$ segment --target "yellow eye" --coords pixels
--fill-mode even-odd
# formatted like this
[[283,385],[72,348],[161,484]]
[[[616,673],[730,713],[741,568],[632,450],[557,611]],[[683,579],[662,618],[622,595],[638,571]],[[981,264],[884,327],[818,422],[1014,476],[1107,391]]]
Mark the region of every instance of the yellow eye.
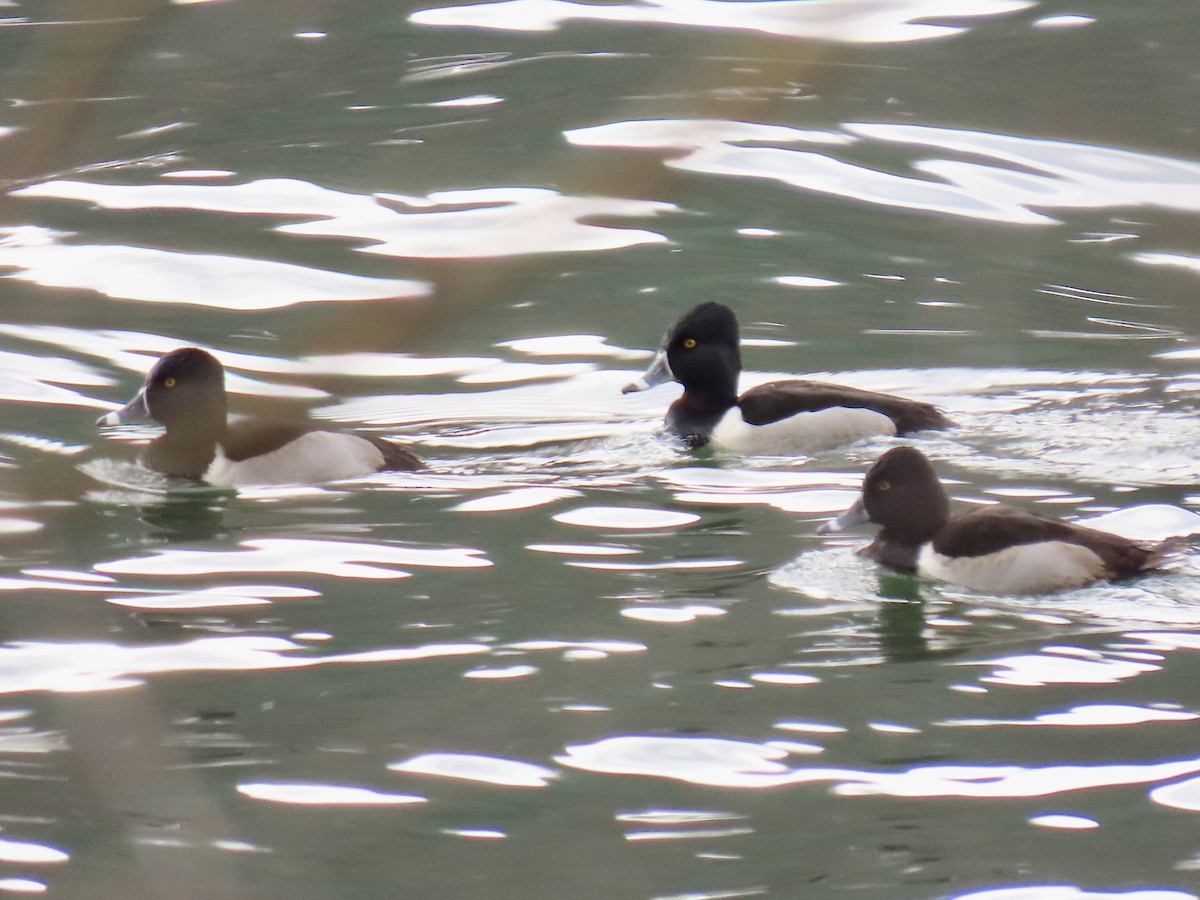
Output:
[[167,388],[173,388],[177,383],[175,377],[169,377],[164,380],[163,384]]
[[683,347],[686,349],[694,349],[697,345],[697,340],[690,338],[688,338],[683,341]]
[[878,491],[883,492],[890,490],[891,486],[890,482],[886,480],[883,480],[876,483],[875,487]]

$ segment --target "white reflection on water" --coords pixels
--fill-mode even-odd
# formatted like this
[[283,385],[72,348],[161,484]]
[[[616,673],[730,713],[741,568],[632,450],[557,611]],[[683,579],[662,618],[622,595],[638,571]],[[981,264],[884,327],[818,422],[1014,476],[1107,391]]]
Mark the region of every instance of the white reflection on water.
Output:
[[219,179],[231,177],[236,174],[234,171],[221,169],[180,169],[160,173],[163,179],[184,179],[188,180]]
[[0,350],[0,399],[8,401],[91,408],[108,408],[109,404],[83,395],[62,385],[87,386],[91,387],[112,385],[113,380],[78,362],[67,358],[29,355],[8,350]]
[[841,282],[819,277],[806,275],[793,275],[791,276],[778,276],[773,279],[776,283],[788,286],[807,288],[822,288],[839,286]]
[[[1200,211],[1200,199],[1190,187],[1200,180],[1200,163],[1091,145],[925,126],[882,123],[847,123],[843,134],[831,133],[823,140],[802,129],[716,120],[649,120],[617,122],[565,132],[570,144],[673,151],[665,166],[703,174],[770,179],[799,188],[886,206],[1015,224],[1052,224],[1057,220],[1035,210],[1116,207],[1148,205],[1191,212]],[[814,150],[801,150],[760,144],[824,143],[838,145],[855,138],[916,146],[989,159],[987,163],[943,158],[915,159],[907,166],[930,178],[915,178],[871,168]]]
[[499,359],[487,357],[418,357],[407,354],[360,352],[334,355],[316,355],[304,357],[302,361],[306,372],[349,376],[379,378],[413,377],[417,378],[441,375],[465,375],[490,368],[500,363]]
[[568,746],[554,761],[567,767],[605,774],[635,775],[679,780],[702,785],[733,787],[762,787],[784,783],[792,771],[783,761],[789,754],[781,749],[747,742],[716,738],[623,736],[604,739],[593,744]]
[[[652,508],[626,506],[592,506],[578,508],[554,515],[552,519],[563,524],[594,528],[628,530],[672,528],[679,527],[697,522],[701,517],[695,514]],[[598,563],[590,565],[605,565]]]
[[0,861],[14,863],[36,864],[65,862],[70,858],[68,854],[56,848],[41,844],[5,838],[0,838]]
[[[104,360],[111,365],[142,375],[149,371],[158,357],[182,346],[178,338],[148,333],[113,330],[93,330],[61,326],[0,324],[0,334],[68,349],[77,354],[87,354]],[[216,356],[226,368],[225,386],[229,393],[304,399],[323,399],[328,397],[327,392],[302,386],[265,382],[239,374],[239,370],[280,374],[306,374],[312,370],[302,364],[276,357],[232,352],[196,344]],[[42,372],[44,376],[71,384],[70,378],[61,378],[58,370],[72,371],[70,364],[55,358],[53,372]],[[118,404],[88,399],[84,405],[114,409]],[[89,384],[111,385],[111,378],[93,375]],[[35,358],[43,368],[49,362],[44,358]]]
[[943,765],[919,766],[896,772],[873,772],[844,768],[809,767],[793,768],[784,762],[790,754],[780,746],[709,737],[620,736],[603,739],[591,744],[569,746],[554,760],[561,765],[595,773],[654,777],[713,787],[770,788],[793,784],[834,781],[834,793],[851,796],[1002,798],[1039,797],[1104,787],[1162,782],[1200,771],[1200,758],[1148,764],[1130,763],[1028,767],[1012,765]]
[[409,573],[388,566],[408,565],[447,568],[474,568],[489,567],[493,564],[482,556],[482,551],[468,548],[421,548],[327,540],[270,538],[242,542],[238,551],[157,549],[154,555],[99,563],[94,566],[97,571],[117,574],[158,575],[170,576],[254,572],[292,572],[367,579],[390,579],[408,577]]
[[475,828],[446,828],[441,830],[441,833],[451,836],[485,840],[502,840],[507,838],[506,833],[497,829]]
[[667,239],[657,232],[588,224],[587,219],[625,217],[650,217],[678,209],[671,203],[603,197],[571,197],[549,189],[510,187],[435,192],[423,198],[382,193],[370,195],[341,192],[296,179],[264,179],[240,184],[195,184],[112,185],[73,181],[50,181],[14,191],[21,196],[86,201],[108,209],[142,209],[167,208],[278,216],[301,216],[311,220],[278,226],[276,230],[289,234],[362,239],[370,242],[363,252],[410,258],[492,258],[537,253],[612,250],[644,244],[667,243]]
[[1163,651],[1183,649],[1200,650],[1200,634],[1179,632],[1143,632],[1139,633],[1129,633],[1124,636],[1130,639],[1144,641],[1148,644],[1150,649]]
[[529,544],[526,549],[536,552],[565,555],[598,556],[611,556],[634,555],[641,552],[633,548],[609,545],[561,544]]
[[88,445],[74,445],[43,436],[11,432],[0,433],[0,439],[14,445],[46,453],[62,456],[75,456],[87,449]]
[[[1169,209],[1200,212],[1200,198],[1190,189],[1200,175],[1199,163],[1093,145],[924,126],[874,123],[851,123],[844,126],[854,134],[883,141],[930,146],[940,149],[991,157],[1003,162],[1023,166],[1063,180],[1058,190],[1038,199],[1039,191],[1020,195],[1022,203],[1071,207],[1154,205]],[[936,160],[917,164],[919,170],[944,176],[957,172],[981,174],[970,164]],[[1045,185],[1042,180],[1031,182],[1031,186]]]
[[[1200,258],[1184,254],[1160,252],[1142,252],[1133,254],[1131,258],[1135,261],[1148,265],[1157,266],[1170,266],[1182,268],[1200,275]],[[1166,357],[1170,354],[1161,354]]]
[[393,218],[371,222],[326,220],[280,227],[286,233],[367,239],[380,242],[361,249],[367,252],[400,257],[443,258],[488,258],[538,253],[612,250],[646,244],[667,243],[667,237],[653,231],[586,224],[586,219],[613,217],[650,217],[678,209],[670,203],[601,197],[572,197],[547,189],[513,187],[434,192],[426,198],[412,198],[389,194],[376,195],[380,199],[412,208],[459,207],[453,210],[402,213],[384,208]]
[[564,650],[564,658],[569,654],[585,653],[589,656],[570,656],[576,659],[590,658],[599,659],[614,653],[627,653],[646,652],[649,648],[644,644],[631,641],[606,640],[584,641],[567,641],[552,639],[540,639],[517,642],[505,645],[505,649],[529,651]]
[[568,21],[597,21],[750,31],[785,37],[815,39],[852,43],[892,43],[942,38],[965,32],[965,27],[928,23],[928,19],[994,16],[1023,10],[1035,5],[1027,0],[764,0],[668,0],[653,0],[635,5],[578,3],[567,0],[504,0],[497,2],[425,9],[410,14],[410,21],[419,25],[486,28],[522,31],[551,31]]
[[520,488],[501,493],[464,501],[450,508],[455,511],[466,512],[490,512],[526,509],[550,504],[569,497],[580,496],[580,491],[551,488]]
[[[633,374],[631,370],[589,371],[571,373],[571,378],[540,379],[538,383],[483,391],[428,394],[390,394],[352,399],[337,405],[315,409],[312,415],[342,422],[358,422],[376,426],[407,424],[471,423],[490,426],[478,436],[479,447],[528,446],[531,442],[523,435],[543,423],[560,423],[567,440],[588,436],[611,436],[619,432],[625,420],[638,420],[637,429],[644,433],[652,432],[666,407],[661,398],[644,396],[653,392],[622,397],[620,390]],[[531,373],[551,375],[556,371],[551,367],[536,367]],[[556,440],[554,431],[546,431],[539,440]],[[591,434],[578,434],[568,429],[591,428]],[[511,430],[496,426],[511,423]]]
[[1150,798],[1156,803],[1173,808],[1193,812],[1200,812],[1200,778],[1191,778],[1179,782],[1154,789],[1150,793]]
[[725,827],[712,827],[720,823],[731,823],[745,820],[746,816],[732,813],[700,810],[667,810],[652,809],[644,811],[621,813],[614,817],[619,822],[652,827],[645,830],[633,830],[625,832],[625,839],[630,842],[672,840],[714,839],[755,833],[754,829],[746,826],[725,825]]
[[1060,814],[1046,814],[1032,817],[1028,820],[1030,824],[1036,827],[1069,830],[1088,830],[1099,828],[1100,824],[1097,820],[1083,816]]
[[652,356],[651,351],[630,349],[609,345],[605,336],[595,335],[560,335],[510,340],[497,343],[496,347],[504,347],[533,356],[589,356],[608,357],[616,359],[643,359]]
[[798,754],[809,755],[818,755],[824,753],[824,747],[814,744],[795,741],[773,740],[764,742],[764,746],[780,749],[794,755]]
[[426,798],[415,795],[388,793],[365,788],[326,784],[253,782],[239,784],[237,789],[240,794],[254,799],[283,804],[328,806],[332,805],[375,806],[388,806],[427,803]]
[[846,733],[848,729],[843,726],[825,723],[801,722],[793,722],[781,721],[774,724],[775,729],[802,733],[821,734],[839,734]]
[[680,559],[666,562],[649,563],[637,562],[610,562],[594,560],[580,561],[570,561],[565,564],[577,568],[612,571],[625,571],[629,572],[707,570],[734,568],[742,564],[743,560],[735,559]]
[[16,268],[7,277],[48,287],[92,290],[115,299],[184,304],[240,311],[255,311],[277,309],[310,302],[373,300],[421,297],[430,294],[431,286],[423,282],[365,277],[279,262],[221,255],[190,253],[124,245],[83,245],[63,243],[59,234],[34,241],[0,240],[0,266]]
[[488,95],[473,95],[426,103],[422,105],[432,108],[488,106],[503,103],[504,98]]
[[734,505],[765,504],[786,512],[806,514],[830,513],[844,511],[857,497],[862,477],[855,473],[844,473],[754,470],[733,468],[685,467],[657,472],[656,478],[679,491],[674,495],[677,501],[686,503]]
[[300,668],[329,664],[396,662],[487,653],[487,645],[466,643],[421,645],[414,647],[390,648],[324,656],[303,655],[310,648],[286,639],[267,636],[239,635],[235,636],[204,638],[184,643],[129,647],[102,643],[17,642],[0,648],[0,693],[42,691],[75,693],[126,688],[142,684],[141,676],[170,672],[223,671],[245,671]]
[[1065,14],[1063,15],[1046,16],[1033,21],[1033,27],[1048,28],[1055,28],[1076,27],[1093,24],[1097,21],[1091,16],[1072,14]]
[[714,822],[735,821],[744,820],[747,816],[740,814],[702,810],[672,810],[651,809],[643,811],[620,813],[613,817],[618,821],[649,825],[672,825],[709,824]]
[[820,683],[820,678],[796,672],[760,672],[750,675],[751,681],[766,684],[779,685],[802,686]]
[[1110,684],[1151,672],[1159,671],[1162,667],[1151,663],[1102,656],[1097,654],[1092,658],[1080,658],[1070,653],[1070,648],[1047,647],[1042,653],[1018,655],[991,660],[961,662],[962,666],[997,666],[990,674],[981,677],[980,681],[1013,686],[1039,687],[1055,684]]
[[[630,842],[658,841],[669,840],[707,840],[746,835],[755,833],[755,829],[747,827],[732,827],[719,829],[704,829],[665,831],[630,831],[625,834],[625,839]],[[738,894],[725,896],[742,896]]]
[[1154,722],[1188,721],[1200,718],[1198,714],[1189,711],[1153,708],[1119,704],[1089,704],[1074,707],[1064,712],[1039,714],[1031,719],[950,719],[936,724],[949,727],[1033,726],[1056,726],[1079,727],[1138,725]]
[[1022,886],[983,890],[954,895],[946,900],[1197,900],[1196,895],[1189,892],[1160,889],[1141,889],[1106,891],[1092,891],[1068,885],[1054,884],[1028,884]]
[[30,570],[22,571],[22,574],[33,576],[28,578],[0,577],[0,591],[22,591],[31,589],[41,591],[58,591],[74,593],[105,593],[115,591],[138,593],[138,589],[126,589],[118,588],[114,579],[97,576],[97,581],[90,584],[83,579],[72,577],[75,573],[59,573],[52,570]]
[[620,613],[623,617],[634,620],[662,624],[686,624],[701,618],[708,618],[726,615],[726,610],[718,607],[694,604],[687,604],[679,607],[671,607],[632,605],[622,607]]
[[428,753],[399,762],[389,763],[388,770],[415,774],[425,774],[511,787],[545,787],[560,774],[555,770],[521,761],[481,755],[450,753]]
[[217,587],[207,588],[170,594],[134,595],[107,598],[108,603],[119,606],[145,610],[180,610],[240,607],[270,604],[275,599],[311,598],[321,596],[318,591],[302,588],[274,585],[223,585]]
[[535,674],[539,671],[537,667],[530,665],[516,665],[503,668],[497,668],[493,667],[472,669],[463,674],[464,678],[484,680],[506,680],[527,677]]
[[593,370],[594,366],[588,363],[541,364],[529,363],[499,362],[492,366],[464,374],[459,377],[459,381],[465,384],[498,384],[511,383],[536,379],[569,377],[584,374]]
[[0,879],[0,890],[10,893],[37,894],[45,893],[48,888],[47,884],[35,879],[16,877],[5,877]]
[[0,535],[5,535],[26,534],[38,531],[44,527],[42,523],[37,521],[7,517],[0,517]]
[[151,832],[138,835],[132,839],[135,844],[148,847],[177,849],[212,848],[226,852],[244,854],[266,854],[274,852],[271,848],[259,846],[246,841],[230,839],[220,839],[196,841],[180,837],[170,837],[160,832]]

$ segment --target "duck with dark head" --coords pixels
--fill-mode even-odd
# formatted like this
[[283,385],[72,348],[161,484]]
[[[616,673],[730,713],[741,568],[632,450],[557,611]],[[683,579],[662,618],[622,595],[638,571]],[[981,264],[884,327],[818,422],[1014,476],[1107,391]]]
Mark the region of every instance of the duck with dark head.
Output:
[[114,426],[154,420],[166,429],[142,451],[142,464],[167,476],[197,480],[223,486],[258,484],[315,483],[362,476],[385,470],[412,470],[422,467],[419,459],[399,444],[375,436],[320,429],[313,425],[253,418],[229,420],[223,366],[211,353],[191,346],[170,352],[155,363],[138,394],[123,407],[100,417],[98,426]]
[[788,454],[811,453],[840,446],[868,436],[909,434],[921,430],[946,428],[952,424],[934,405],[889,394],[815,381],[791,379],[762,384],[739,395],[738,384],[742,368],[738,320],[732,310],[721,303],[709,302],[693,307],[670,326],[652,363],[643,375],[623,389],[623,393],[642,391],[671,380],[683,385],[683,394],[669,407],[664,424],[667,431],[683,439],[691,448],[707,445],[742,453]]
[[991,594],[1037,594],[1104,581],[1131,577],[1159,566],[1169,545],[1143,546],[1126,538],[1059,519],[995,505],[952,516],[948,497],[928,459],[915,447],[903,446],[886,451],[865,475],[860,498],[839,517],[822,526],[819,533],[830,533],[868,522],[881,527],[874,540],[858,552],[887,566]]

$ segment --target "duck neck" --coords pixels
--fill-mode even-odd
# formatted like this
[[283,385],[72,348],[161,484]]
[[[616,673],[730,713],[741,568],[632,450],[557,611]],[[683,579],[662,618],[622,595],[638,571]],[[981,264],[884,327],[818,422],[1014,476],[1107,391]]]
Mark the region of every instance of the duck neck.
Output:
[[149,467],[170,476],[195,479],[202,478],[216,457],[217,449],[225,440],[228,428],[225,406],[221,403],[220,408],[184,421],[168,424],[165,433],[150,443],[143,456],[143,462]]
[[737,401],[736,385],[727,389],[693,388],[688,388],[680,398],[678,402],[692,413],[697,415],[714,414],[718,417],[736,405]]
[[715,403],[710,406],[694,405],[684,396],[675,401],[667,412],[665,423],[667,430],[684,439],[688,446],[695,448],[706,445],[710,440],[714,429],[734,403]]
[[878,533],[871,544],[861,549],[860,553],[898,571],[911,573],[917,571],[917,561],[921,543],[914,544],[906,540],[899,539],[885,529]]

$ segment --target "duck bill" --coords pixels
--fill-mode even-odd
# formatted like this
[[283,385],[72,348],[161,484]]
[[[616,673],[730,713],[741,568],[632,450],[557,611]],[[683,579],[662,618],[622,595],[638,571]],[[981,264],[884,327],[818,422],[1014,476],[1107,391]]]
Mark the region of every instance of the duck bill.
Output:
[[674,380],[674,376],[667,358],[666,350],[659,350],[648,368],[639,378],[622,388],[622,394],[644,391],[663,383]]
[[828,534],[840,532],[852,527],[868,523],[870,519],[861,496],[854,504],[837,517],[822,524],[817,530],[817,534]]
[[151,421],[151,417],[143,388],[127,405],[98,417],[96,425],[102,427],[135,424]]

